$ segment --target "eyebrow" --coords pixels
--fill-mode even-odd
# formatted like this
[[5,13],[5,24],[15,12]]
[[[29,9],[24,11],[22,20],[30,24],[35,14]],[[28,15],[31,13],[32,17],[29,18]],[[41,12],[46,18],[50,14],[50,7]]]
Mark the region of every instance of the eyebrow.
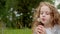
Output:
[[[46,12],[50,13],[51,12],[47,11]],[[40,12],[44,12],[45,11],[40,11]]]

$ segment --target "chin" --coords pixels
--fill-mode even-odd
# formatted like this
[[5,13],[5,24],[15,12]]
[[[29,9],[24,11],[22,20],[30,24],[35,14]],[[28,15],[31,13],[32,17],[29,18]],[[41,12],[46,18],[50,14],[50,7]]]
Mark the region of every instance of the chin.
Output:
[[42,22],[44,24],[47,22]]

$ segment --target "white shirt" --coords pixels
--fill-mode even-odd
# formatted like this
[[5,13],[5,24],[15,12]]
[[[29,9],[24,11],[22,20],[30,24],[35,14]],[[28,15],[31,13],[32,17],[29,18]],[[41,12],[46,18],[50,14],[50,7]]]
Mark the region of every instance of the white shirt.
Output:
[[53,29],[49,28],[46,28],[46,33],[49,34],[60,34],[60,26],[59,25],[55,25]]
[[[46,28],[46,34],[60,34],[60,26],[59,25],[55,25],[52,29],[50,28]],[[36,32],[33,33],[36,34]]]

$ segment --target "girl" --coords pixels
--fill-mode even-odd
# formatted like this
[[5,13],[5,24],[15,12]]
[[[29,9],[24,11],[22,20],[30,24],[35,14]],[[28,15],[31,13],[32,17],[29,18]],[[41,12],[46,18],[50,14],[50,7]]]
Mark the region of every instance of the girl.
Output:
[[60,20],[59,17],[59,13],[55,7],[51,4],[47,2],[41,2],[37,8],[36,9],[33,17],[34,21],[33,20],[33,25],[32,30],[33,28],[33,34],[60,34],[60,22],[59,24]]

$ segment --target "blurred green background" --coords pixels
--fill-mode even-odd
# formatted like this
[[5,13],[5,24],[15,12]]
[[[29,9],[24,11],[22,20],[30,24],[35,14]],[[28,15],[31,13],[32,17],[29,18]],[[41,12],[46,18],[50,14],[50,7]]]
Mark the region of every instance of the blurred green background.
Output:
[[[55,3],[55,0],[0,0],[0,34],[32,34],[31,26],[32,28],[31,24],[32,26],[33,17],[32,16],[34,12],[34,10],[38,5],[40,2],[45,1],[49,2],[53,4]],[[60,8],[60,4],[56,7]]]

